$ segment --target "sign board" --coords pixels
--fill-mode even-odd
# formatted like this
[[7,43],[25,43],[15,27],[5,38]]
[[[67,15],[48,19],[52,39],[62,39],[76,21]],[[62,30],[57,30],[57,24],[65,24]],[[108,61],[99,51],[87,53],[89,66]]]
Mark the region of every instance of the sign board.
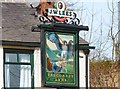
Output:
[[[65,3],[61,0],[57,0],[57,2],[45,2],[40,4],[41,7],[40,12],[38,9],[37,11],[41,13],[41,15],[38,15],[39,17],[40,22],[43,22],[38,26],[41,30],[41,51],[42,73],[42,77],[43,85],[46,86],[55,87],[53,86],[62,87],[75,87],[75,88],[79,86],[79,60],[78,62],[79,56],[79,51],[78,47],[79,43],[79,31],[85,28],[82,27],[84,26],[79,26],[80,22],[81,21],[77,18],[77,14],[75,12],[67,10]],[[49,8],[46,8],[47,4],[49,4]],[[42,4],[44,6],[42,7]],[[45,4],[45,8],[43,8],[44,7]]]
[[64,17],[73,18],[74,16],[74,12],[72,11],[68,11],[60,10],[49,8],[48,9],[48,15],[51,16],[57,16]]
[[[62,1],[57,1],[59,2],[54,2],[53,5],[54,8],[48,8],[47,14],[49,15],[47,16],[55,16],[62,17],[73,18],[74,16],[74,12],[72,11],[68,11],[66,10],[66,6],[64,2]],[[58,21],[59,21],[59,20],[58,19]]]
[[50,85],[67,86],[79,86],[77,85],[78,83],[78,77],[77,79],[78,73],[78,64],[77,60],[78,62],[76,47],[76,34],[74,33],[69,33],[57,32],[45,31],[45,83],[46,85]]
[[[80,24],[80,20],[77,18],[77,14],[73,11],[68,10],[68,8],[66,6],[65,2],[62,0],[56,0],[58,1],[55,0],[55,2],[41,2],[37,7],[33,7],[36,8],[37,14],[35,11],[35,16],[38,16],[40,21],[40,22],[47,23],[55,23],[59,22],[63,23],[64,22],[66,24],[70,24],[79,25]],[[31,7],[33,8],[32,4]]]
[[[57,2],[46,2],[42,3],[37,7],[36,7],[38,14],[40,22],[43,22],[38,25],[33,28],[35,28],[37,27],[41,29],[41,52],[42,71],[42,77],[43,85],[46,86],[55,87],[53,86],[62,87],[69,87],[78,88],[79,86],[79,59],[79,46],[78,48],[79,42],[79,31],[82,30],[88,30],[88,27],[80,25],[80,21],[77,17],[77,14],[72,11],[67,10],[65,3],[61,0],[57,0]],[[49,5],[49,8],[45,8],[48,7]]]

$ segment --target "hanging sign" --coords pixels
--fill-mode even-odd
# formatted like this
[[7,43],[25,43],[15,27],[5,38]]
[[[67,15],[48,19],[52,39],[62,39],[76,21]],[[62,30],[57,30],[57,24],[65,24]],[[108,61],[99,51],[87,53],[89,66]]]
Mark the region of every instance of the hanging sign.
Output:
[[73,18],[74,16],[74,12],[72,11],[68,11],[66,10],[66,6],[64,2],[62,1],[58,1],[56,4],[58,5],[54,6],[56,5],[53,6],[57,9],[49,8],[48,9],[48,13],[47,11],[48,16],[53,16],[64,17]]
[[63,23],[63,22],[67,24],[71,24],[78,25],[80,24],[80,20],[77,18],[77,14],[73,11],[67,10],[66,4],[63,2],[65,1],[59,0],[56,2],[46,2],[42,3],[36,7],[36,9],[38,12],[38,14],[40,22],[47,23],[55,23],[59,22]]
[[46,62],[45,63],[45,82],[47,85],[52,84],[52,85],[67,86],[77,86],[77,77],[76,79],[77,74],[76,69],[77,71],[77,66],[78,66],[76,62],[77,62],[75,48],[75,43],[76,45],[75,38],[75,34],[67,33],[56,32],[52,32],[46,31],[45,34],[45,40],[46,38],[45,44],[46,42],[45,47],[46,56],[45,58]]
[[74,16],[74,12],[70,11],[59,10],[50,8],[48,10],[48,15],[51,16],[55,16],[64,17],[73,18]]

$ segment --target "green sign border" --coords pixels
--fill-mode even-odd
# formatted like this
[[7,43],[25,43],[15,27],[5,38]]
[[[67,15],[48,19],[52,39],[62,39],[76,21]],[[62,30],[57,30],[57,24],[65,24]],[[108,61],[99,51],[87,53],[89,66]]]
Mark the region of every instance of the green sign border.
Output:
[[[50,25],[46,26],[45,27],[47,28],[43,28],[45,29],[41,31],[41,53],[42,67],[43,73],[42,74],[42,78],[44,85],[45,86],[49,86],[54,87],[52,86],[57,87],[79,87],[79,45],[78,47],[79,43],[79,30],[75,30],[73,29],[69,30],[69,28],[62,29],[56,28],[55,29],[51,27],[48,26]],[[45,52],[46,54],[45,45],[46,44],[45,41],[46,41],[45,34],[46,30],[48,32],[55,32],[66,33],[70,34],[68,33],[73,34],[75,34],[75,79],[74,84],[66,83],[54,83],[56,82],[48,83],[46,80],[46,57]]]

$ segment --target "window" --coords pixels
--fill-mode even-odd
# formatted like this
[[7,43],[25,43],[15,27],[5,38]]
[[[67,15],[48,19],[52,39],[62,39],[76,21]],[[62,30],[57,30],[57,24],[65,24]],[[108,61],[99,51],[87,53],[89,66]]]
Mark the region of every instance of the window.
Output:
[[19,50],[5,49],[4,52],[4,78],[5,76],[4,80],[5,82],[4,84],[5,88],[15,88],[19,87],[17,88],[22,87],[22,88],[25,87],[32,87],[33,85],[33,77],[32,72],[33,74],[32,68],[33,70],[33,64],[35,64],[31,61],[33,61],[32,57],[33,59],[33,52],[31,51]]

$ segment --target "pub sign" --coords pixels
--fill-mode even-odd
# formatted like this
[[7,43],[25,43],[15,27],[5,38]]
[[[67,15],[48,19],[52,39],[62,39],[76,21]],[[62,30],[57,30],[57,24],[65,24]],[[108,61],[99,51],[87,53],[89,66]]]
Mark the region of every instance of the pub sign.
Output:
[[76,56],[75,43],[76,45],[76,35],[72,33],[55,32],[47,31],[45,33],[45,62],[46,60],[45,65],[45,83],[49,85],[50,84],[54,85],[69,86],[77,86],[78,81],[77,76],[76,78],[78,72],[77,71],[78,67],[77,69],[78,64],[77,62],[78,60]]
[[[65,4],[63,0],[56,0],[56,2],[47,2],[41,3],[40,8],[40,10],[37,9],[40,7],[36,7],[39,15],[38,16],[39,19],[41,23],[40,25],[36,25],[41,29],[41,51],[42,69],[42,79],[44,83],[45,86],[56,86],[61,87],[59,86],[66,87],[78,87],[79,81],[79,68],[78,64],[79,64],[78,58],[79,52],[78,48],[79,42],[79,27],[80,21],[77,17],[76,13],[72,11],[67,10],[66,4]],[[44,7],[46,8],[41,8]],[[81,25],[80,28],[82,27]]]

